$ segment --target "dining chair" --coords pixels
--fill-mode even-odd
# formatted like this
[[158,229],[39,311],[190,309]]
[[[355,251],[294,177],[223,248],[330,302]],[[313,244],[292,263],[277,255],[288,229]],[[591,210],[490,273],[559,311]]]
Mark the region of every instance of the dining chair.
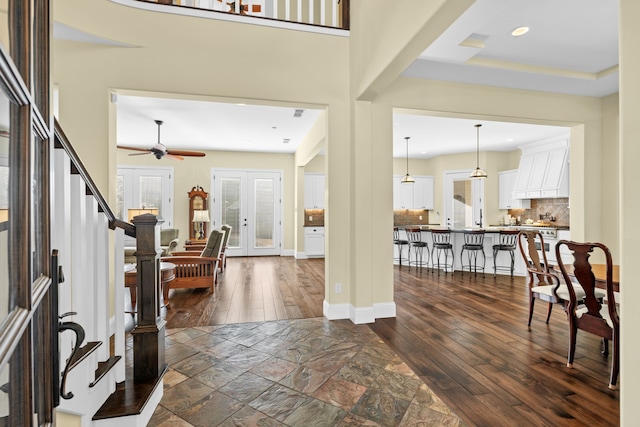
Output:
[[[548,303],[548,308],[546,322],[548,325],[554,303],[559,304],[564,308],[569,298],[569,292],[566,285],[562,285],[557,275],[552,272],[544,250],[537,250],[536,243],[539,247],[544,248],[544,239],[541,233],[536,230],[521,230],[518,235],[518,245],[523,258],[526,264],[528,276],[527,282],[529,289],[529,309],[528,326],[531,326],[535,300],[539,299]],[[572,284],[574,288],[574,294],[579,298],[585,295],[580,285]]]
[[[611,253],[605,245],[600,243],[580,243],[561,239],[556,246],[556,253],[559,267],[568,290],[569,297],[566,309],[569,322],[570,338],[567,367],[572,368],[576,349],[577,333],[579,329],[596,335],[603,338],[603,355],[608,356],[608,340],[612,341],[613,352],[609,385],[609,389],[616,389],[619,374],[620,326],[619,315],[614,292],[613,279],[613,266]],[[605,283],[606,297],[605,304],[598,296],[595,277],[589,259],[595,249],[604,255],[606,262],[606,279]],[[560,254],[560,249],[563,245],[573,253],[573,271],[570,276]],[[580,299],[575,291],[575,286],[570,286],[572,281],[571,276],[578,280],[585,295]],[[580,304],[581,300],[585,304]]]

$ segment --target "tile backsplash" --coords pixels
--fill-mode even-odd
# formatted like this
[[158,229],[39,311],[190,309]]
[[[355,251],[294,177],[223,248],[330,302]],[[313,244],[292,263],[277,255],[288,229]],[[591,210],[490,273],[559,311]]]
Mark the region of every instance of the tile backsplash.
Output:
[[312,226],[319,227],[324,226],[324,209],[304,209],[304,226]]
[[429,224],[429,211],[425,210],[394,210],[394,226],[411,225],[425,225]]
[[[550,222],[554,225],[562,227],[569,227],[570,223],[569,198],[550,198],[548,199],[531,199],[531,209],[515,209],[509,210],[509,214],[513,217],[521,216],[521,222],[523,223],[529,218],[535,221],[541,220],[539,215],[548,215],[555,218],[555,222]],[[548,219],[544,217],[543,221],[548,221]]]

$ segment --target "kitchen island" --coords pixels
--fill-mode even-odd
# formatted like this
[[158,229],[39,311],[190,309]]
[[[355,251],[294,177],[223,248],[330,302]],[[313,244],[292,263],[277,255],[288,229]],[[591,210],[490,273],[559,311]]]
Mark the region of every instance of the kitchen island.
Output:
[[[405,229],[410,228],[419,228],[421,231],[422,241],[427,243],[429,250],[429,255],[426,250],[423,255],[423,261],[428,262],[430,268],[436,268],[432,265],[431,258],[431,253],[433,249],[433,244],[430,231],[434,229],[443,230],[450,230],[452,234],[451,239],[454,255],[454,270],[461,270],[461,252],[464,241],[464,230],[479,230],[481,229],[485,231],[484,244],[484,251],[486,260],[485,269],[486,274],[493,275],[493,245],[498,243],[500,230],[518,230],[525,227],[513,226],[490,226],[481,228],[477,227],[471,228],[466,227],[460,228],[449,228],[438,225],[404,225],[398,226],[401,239],[406,239],[406,234]],[[526,276],[526,265],[517,247],[515,253],[514,276]],[[496,264],[499,266],[506,266],[510,265],[510,257],[507,251],[499,251],[497,255]],[[398,259],[398,248],[394,244],[394,259]]]

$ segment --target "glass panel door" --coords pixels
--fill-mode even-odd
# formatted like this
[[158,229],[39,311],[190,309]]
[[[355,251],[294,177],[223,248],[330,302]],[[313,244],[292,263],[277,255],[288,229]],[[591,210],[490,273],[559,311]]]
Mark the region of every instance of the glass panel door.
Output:
[[234,256],[279,255],[281,250],[281,210],[281,172],[232,170],[216,170],[213,174],[213,228],[218,228],[223,224],[228,224],[233,228],[228,243],[227,255]]
[[469,175],[472,170],[460,172],[445,172],[445,183],[444,202],[447,227],[454,229],[470,228],[484,226],[483,212],[484,188],[484,180],[480,179],[470,179]]

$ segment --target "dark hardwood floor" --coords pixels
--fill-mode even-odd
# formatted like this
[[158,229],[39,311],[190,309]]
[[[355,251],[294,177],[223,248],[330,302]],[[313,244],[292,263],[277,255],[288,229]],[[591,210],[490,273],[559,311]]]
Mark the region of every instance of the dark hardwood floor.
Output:
[[[495,280],[492,275],[433,274],[428,268],[421,271],[395,266],[395,295],[397,318],[380,319],[370,326],[391,348],[407,362],[428,386],[457,414],[473,426],[548,426],[619,425],[619,391],[608,391],[609,360],[600,355],[600,339],[585,333],[579,333],[574,369],[567,369],[568,328],[565,315],[559,306],[554,307],[549,325],[545,324],[546,305],[538,302],[531,328],[527,328],[528,300],[524,278],[499,275]],[[321,317],[324,294],[324,263],[322,259],[297,260],[287,257],[250,258],[229,258],[227,267],[213,295],[204,290],[173,290],[170,296],[171,308],[166,311],[167,328],[176,328],[231,323],[315,317]]]

